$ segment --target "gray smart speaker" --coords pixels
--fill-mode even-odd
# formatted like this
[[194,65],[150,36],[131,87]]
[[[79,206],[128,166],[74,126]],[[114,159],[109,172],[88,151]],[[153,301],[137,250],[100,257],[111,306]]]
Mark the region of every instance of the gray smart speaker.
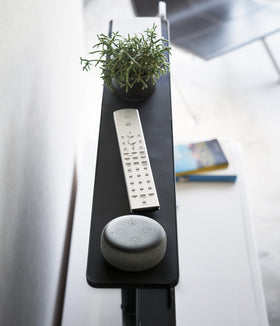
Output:
[[147,217],[139,215],[125,215],[116,218],[107,223],[104,228],[101,235],[101,250],[105,260],[113,266],[121,270],[134,272],[146,270],[153,267],[159,263],[165,255],[166,247],[166,233],[162,226],[156,221]]

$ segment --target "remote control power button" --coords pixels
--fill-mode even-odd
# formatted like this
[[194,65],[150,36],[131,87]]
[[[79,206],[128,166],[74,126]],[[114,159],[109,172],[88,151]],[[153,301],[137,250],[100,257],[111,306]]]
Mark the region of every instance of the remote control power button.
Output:
[[137,224],[137,221],[133,220],[129,220],[128,223],[128,225],[133,226]]

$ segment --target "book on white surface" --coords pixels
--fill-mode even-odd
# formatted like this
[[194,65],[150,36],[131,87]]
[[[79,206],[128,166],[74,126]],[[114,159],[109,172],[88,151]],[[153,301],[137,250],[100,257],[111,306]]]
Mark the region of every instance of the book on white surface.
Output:
[[[176,181],[179,182],[231,182],[235,182],[237,178],[237,171],[236,167],[237,163],[232,151],[231,147],[232,145],[231,141],[223,139],[219,139],[219,145],[221,149],[223,156],[217,164],[214,162],[210,167],[202,168],[197,167],[197,171],[193,170],[189,172],[188,171],[182,172],[183,167],[178,164],[180,162],[176,162],[176,146],[183,146],[181,145],[175,145],[175,166]],[[201,142],[197,142],[199,145]],[[192,142],[195,144],[196,142]],[[176,169],[177,164],[177,171]]]

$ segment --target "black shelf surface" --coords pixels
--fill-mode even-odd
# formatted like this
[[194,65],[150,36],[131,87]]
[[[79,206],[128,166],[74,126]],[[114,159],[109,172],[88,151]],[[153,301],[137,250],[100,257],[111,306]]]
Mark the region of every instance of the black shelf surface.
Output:
[[[92,209],[92,215],[89,244],[87,272],[87,281],[92,287],[113,288],[152,288],[173,287],[177,284],[179,276],[177,235],[175,187],[173,152],[173,140],[170,83],[170,73],[160,78],[154,93],[147,99],[143,101],[125,101],[117,97],[108,88],[104,87],[102,105],[95,179]],[[160,205],[160,209],[156,211],[145,211],[137,213],[155,219],[163,226],[167,234],[167,252],[162,261],[155,267],[149,270],[141,272],[125,272],[112,267],[104,260],[100,248],[100,237],[103,227],[111,220],[119,216],[130,214],[129,206],[124,177],[113,118],[113,111],[123,108],[137,108],[139,112],[158,194]],[[166,21],[162,21],[162,35],[168,39],[168,27]]]

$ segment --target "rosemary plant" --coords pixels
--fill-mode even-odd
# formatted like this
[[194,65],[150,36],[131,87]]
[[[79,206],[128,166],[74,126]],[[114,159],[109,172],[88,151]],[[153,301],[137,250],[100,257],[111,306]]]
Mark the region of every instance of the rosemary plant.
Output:
[[142,84],[142,89],[147,88],[147,82],[151,79],[154,85],[160,77],[169,71],[169,63],[167,59],[167,53],[170,53],[171,49],[168,45],[168,41],[162,38],[159,38],[156,32],[156,25],[154,24],[152,28],[146,30],[138,36],[137,35],[124,37],[117,32],[113,33],[112,38],[103,34],[97,35],[99,42],[92,47],[93,51],[89,53],[93,59],[86,59],[80,58],[84,70],[89,71],[93,63],[101,68],[101,77],[104,81],[104,85],[109,87],[112,91],[112,80],[115,80],[121,87],[125,87],[127,93],[129,89],[133,87],[136,82]]

